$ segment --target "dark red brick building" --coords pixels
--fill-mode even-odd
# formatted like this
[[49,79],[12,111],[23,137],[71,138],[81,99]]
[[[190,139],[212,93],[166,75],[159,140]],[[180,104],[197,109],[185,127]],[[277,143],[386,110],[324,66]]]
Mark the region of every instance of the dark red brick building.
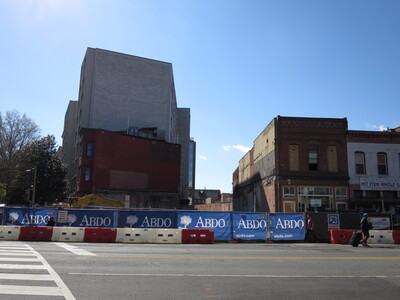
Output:
[[164,141],[139,137],[97,129],[82,129],[81,150],[78,166],[78,182],[77,187],[78,195],[93,194],[102,195],[117,200],[124,200],[129,203],[129,207],[154,208],[179,208],[179,196],[181,145],[169,143]]
[[347,119],[283,117],[279,116],[272,120],[254,141],[253,148],[239,161],[239,168],[235,171],[233,181],[238,183],[234,187],[234,210],[245,211],[290,212],[344,210],[348,208],[349,199],[348,194],[347,143]]

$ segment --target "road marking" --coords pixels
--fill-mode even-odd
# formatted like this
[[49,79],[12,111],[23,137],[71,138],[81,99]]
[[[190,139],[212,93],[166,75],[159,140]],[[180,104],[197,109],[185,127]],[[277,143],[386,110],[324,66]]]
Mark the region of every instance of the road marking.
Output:
[[19,256],[17,257],[26,256],[35,256],[34,254],[30,252],[28,253],[24,253],[12,251],[13,252],[9,252],[5,253],[0,252],[0,256]]
[[[75,298],[56,272],[54,270],[40,254],[27,244],[22,245],[20,244],[10,245],[0,244],[0,248],[5,249],[0,251],[0,261],[15,262],[21,263],[22,264],[0,263],[0,269],[19,270],[46,270],[49,274],[37,274],[33,271],[29,274],[21,273],[0,273],[0,279],[12,281],[12,280],[19,281],[23,280],[30,281],[44,281],[53,282],[58,286],[45,286],[23,285],[4,285],[0,284],[0,294],[17,295],[50,296],[59,296],[63,297],[67,300],[76,300]],[[39,264],[23,264],[27,262],[36,262]],[[23,251],[20,249],[26,249]],[[27,257],[28,255],[33,257]]]
[[391,276],[387,275],[362,275],[358,276],[354,275],[263,275],[241,274],[146,274],[120,273],[122,274],[114,273],[68,273],[71,275],[96,276],[116,276],[149,277],[218,277],[249,278],[381,278],[400,277],[400,275],[395,275]]
[[95,256],[97,255],[93,253],[83,249],[81,249],[75,246],[60,242],[56,242],[52,244],[54,244],[67,250],[73,253],[78,255],[91,256]]
[[0,269],[22,269],[39,270],[45,270],[46,268],[47,267],[41,264],[39,265],[15,264],[0,264]]
[[[59,287],[34,286],[29,286],[7,285],[0,285],[0,290],[3,294],[22,295],[29,295],[50,296],[65,296],[61,288]],[[67,297],[66,297],[66,299],[72,299]]]
[[0,279],[15,280],[28,280],[47,281],[52,281],[53,279],[50,275],[42,274],[22,274],[4,273],[0,273]]
[[102,258],[136,258],[145,259],[149,258],[162,259],[201,259],[219,260],[223,259],[232,260],[399,260],[400,257],[339,257],[235,257],[221,256],[217,257],[195,256],[197,257],[189,256],[147,256],[141,255],[143,256],[135,255],[97,255],[97,257]]
[[[13,253],[31,253],[30,251],[24,250],[13,250]],[[10,252],[9,248],[8,250],[0,250],[1,253],[5,252],[6,253]]]
[[0,257],[0,261],[15,262],[38,262],[40,261],[36,258],[32,257],[33,258],[28,258],[8,257]]
[[42,256],[41,254],[36,251],[31,247],[28,245],[32,252],[36,254],[36,255],[45,267],[59,288],[61,289],[62,293],[66,300],[75,300],[75,298],[59,276],[54,270]]

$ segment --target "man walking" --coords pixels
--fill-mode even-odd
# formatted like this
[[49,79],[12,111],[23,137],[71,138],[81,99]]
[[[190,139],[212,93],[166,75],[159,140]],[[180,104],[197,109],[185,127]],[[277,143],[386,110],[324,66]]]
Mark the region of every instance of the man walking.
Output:
[[310,215],[307,215],[307,223],[306,228],[305,241],[308,242],[310,237],[311,235],[312,237],[314,242],[318,242],[318,241],[313,230],[314,230],[314,223]]
[[361,227],[362,234],[362,238],[360,242],[364,247],[369,247],[367,243],[367,241],[369,237],[369,230],[373,228],[372,224],[368,219],[368,213],[364,213],[362,218],[361,221],[360,227]]

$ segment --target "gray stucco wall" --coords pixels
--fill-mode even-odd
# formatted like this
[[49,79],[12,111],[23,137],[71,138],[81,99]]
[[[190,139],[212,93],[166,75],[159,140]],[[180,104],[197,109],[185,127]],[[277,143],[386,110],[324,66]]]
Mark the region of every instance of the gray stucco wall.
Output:
[[[359,177],[380,178],[400,178],[400,164],[399,159],[400,149],[400,145],[396,144],[388,144],[358,143],[354,143],[350,142],[347,146],[348,152],[348,170],[350,178],[350,184],[360,184]],[[366,174],[360,175],[356,175],[355,168],[355,157],[354,153],[358,151],[364,152],[365,158]],[[380,152],[385,152],[387,155],[388,175],[378,175],[378,170],[377,153]]]

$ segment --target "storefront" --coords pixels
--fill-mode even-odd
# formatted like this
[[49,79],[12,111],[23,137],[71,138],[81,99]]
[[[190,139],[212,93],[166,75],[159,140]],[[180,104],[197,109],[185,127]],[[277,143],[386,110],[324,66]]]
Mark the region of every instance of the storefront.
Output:
[[348,206],[348,187],[340,187],[330,186],[326,187],[316,186],[283,186],[283,194],[284,212],[297,212],[318,211],[347,210]]

